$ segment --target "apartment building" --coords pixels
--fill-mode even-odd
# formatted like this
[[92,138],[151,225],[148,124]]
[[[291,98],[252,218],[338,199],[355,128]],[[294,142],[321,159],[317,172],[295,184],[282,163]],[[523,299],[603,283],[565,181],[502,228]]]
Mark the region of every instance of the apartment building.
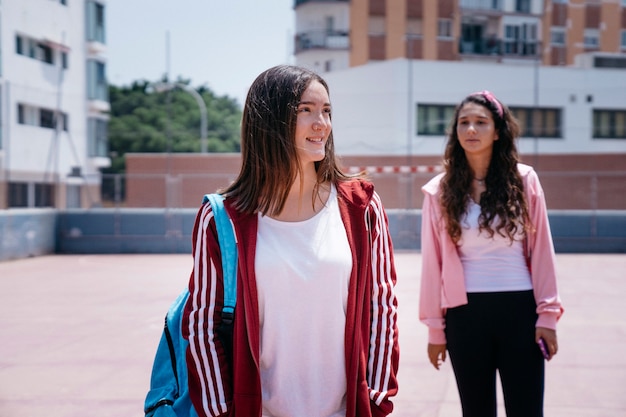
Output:
[[[584,1],[528,0],[295,0],[296,33],[295,54],[297,63],[323,73],[331,85],[334,108],[338,115],[333,127],[342,139],[336,146],[341,153],[352,155],[437,155],[442,152],[445,130],[454,110],[454,104],[471,91],[491,89],[510,107],[523,126],[522,151],[531,153],[576,154],[626,153],[626,0]],[[378,117],[361,117],[368,107],[375,107]]]
[[294,49],[297,64],[325,72],[363,65],[370,62],[401,58],[443,61],[482,61],[498,63],[512,63],[537,59],[545,66],[577,65],[581,59],[589,66],[626,68],[626,0],[373,0],[295,0],[296,31]]
[[71,208],[99,205],[101,176],[99,169],[109,165],[107,131],[109,106],[106,73],[106,0],[2,0],[0,7],[0,208],[37,207]]
[[354,170],[366,169],[387,194],[384,199],[399,207],[419,207],[421,194],[418,185],[440,161],[447,139],[446,132],[456,104],[468,93],[488,89],[508,105],[521,124],[522,136],[518,142],[522,160],[540,171],[553,208],[586,208],[623,209],[626,165],[626,0],[294,0],[296,31],[294,49],[296,63],[321,73],[329,83],[333,105],[335,149]]

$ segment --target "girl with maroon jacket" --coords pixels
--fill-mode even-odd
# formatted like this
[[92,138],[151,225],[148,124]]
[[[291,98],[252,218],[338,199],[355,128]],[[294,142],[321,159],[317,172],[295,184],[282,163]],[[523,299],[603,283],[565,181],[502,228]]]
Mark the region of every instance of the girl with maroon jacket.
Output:
[[396,394],[398,360],[397,303],[394,291],[396,276],[386,214],[372,184],[359,177],[348,176],[340,170],[334,152],[329,93],[327,83],[314,72],[294,66],[276,66],[260,74],[250,88],[244,107],[241,135],[242,167],[236,180],[221,192],[225,197],[225,206],[233,222],[239,254],[237,293],[231,353],[215,332],[222,320],[223,286],[220,250],[210,204],[203,205],[197,215],[193,235],[194,268],[189,283],[190,296],[185,309],[182,334],[190,341],[186,357],[189,370],[189,392],[198,416],[276,417],[281,416],[386,416],[392,412],[390,397]]

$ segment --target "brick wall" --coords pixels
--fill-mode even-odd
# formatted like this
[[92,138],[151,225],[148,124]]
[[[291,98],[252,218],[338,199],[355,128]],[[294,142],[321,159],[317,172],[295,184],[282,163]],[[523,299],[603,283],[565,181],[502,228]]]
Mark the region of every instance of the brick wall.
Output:
[[[127,154],[126,207],[197,207],[203,194],[213,192],[234,180],[238,174],[241,162],[238,154]],[[605,209],[626,210],[626,154],[599,154],[595,155],[522,155],[522,161],[535,167],[540,177],[547,199],[549,209],[582,209],[586,210]],[[420,188],[440,170],[441,157],[429,156],[346,156],[341,158],[342,167],[353,172],[365,168],[387,208],[420,208],[423,200]]]

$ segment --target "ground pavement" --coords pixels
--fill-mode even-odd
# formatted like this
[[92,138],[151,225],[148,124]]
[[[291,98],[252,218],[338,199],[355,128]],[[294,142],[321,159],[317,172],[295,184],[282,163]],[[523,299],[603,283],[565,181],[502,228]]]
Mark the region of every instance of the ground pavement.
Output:
[[[143,415],[142,409],[154,353],[161,333],[164,313],[171,302],[187,282],[191,259],[189,255],[66,255],[0,262],[0,417],[138,417]],[[547,365],[545,417],[626,417],[626,317],[623,306],[626,298],[626,255],[559,254],[557,258],[561,293],[566,311],[559,325],[559,354]],[[395,400],[394,417],[461,417],[459,401],[449,361],[437,372],[426,359],[426,328],[417,321],[420,257],[419,252],[399,252],[396,256],[401,358],[399,376],[400,391]],[[500,416],[505,416],[500,404]]]

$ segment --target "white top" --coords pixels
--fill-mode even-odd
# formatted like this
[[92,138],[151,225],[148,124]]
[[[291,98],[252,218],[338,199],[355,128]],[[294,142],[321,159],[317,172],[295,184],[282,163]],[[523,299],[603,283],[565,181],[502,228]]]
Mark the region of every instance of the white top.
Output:
[[289,416],[294,417],[334,417],[345,416],[346,405],[345,320],[349,279],[352,267],[352,259],[345,229],[339,213],[336,190],[333,186],[326,206],[312,218],[299,222],[282,222],[259,214],[255,263],[260,321],[260,368],[262,391],[263,417]]
[[[491,238],[486,231],[479,233],[478,224],[478,218],[480,214],[480,206],[471,199],[466,216],[461,220],[462,234],[458,249],[464,272],[466,289],[467,293],[478,292],[491,292],[532,290],[531,277],[524,257],[523,240],[523,234],[518,234],[512,244],[508,237],[504,237],[497,233]],[[492,223],[497,224],[499,220],[497,216]]]

